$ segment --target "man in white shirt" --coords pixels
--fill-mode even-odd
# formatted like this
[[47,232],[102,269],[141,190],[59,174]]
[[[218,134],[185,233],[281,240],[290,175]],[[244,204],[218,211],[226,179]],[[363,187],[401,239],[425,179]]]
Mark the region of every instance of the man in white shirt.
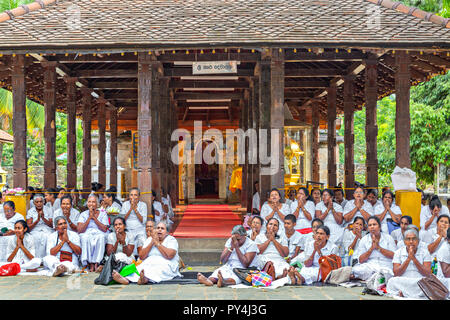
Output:
[[256,191],[253,196],[252,203],[252,214],[256,214],[259,215],[260,213],[261,206],[260,202],[259,187],[259,183],[257,180],[254,184],[254,187]]

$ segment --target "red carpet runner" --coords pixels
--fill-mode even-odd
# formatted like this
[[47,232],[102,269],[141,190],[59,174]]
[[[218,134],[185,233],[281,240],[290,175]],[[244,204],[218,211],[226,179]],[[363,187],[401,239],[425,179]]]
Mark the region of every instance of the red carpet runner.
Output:
[[242,223],[238,215],[234,214],[230,209],[230,205],[188,205],[180,223],[173,235],[176,238],[227,238],[231,236],[231,231],[234,226]]

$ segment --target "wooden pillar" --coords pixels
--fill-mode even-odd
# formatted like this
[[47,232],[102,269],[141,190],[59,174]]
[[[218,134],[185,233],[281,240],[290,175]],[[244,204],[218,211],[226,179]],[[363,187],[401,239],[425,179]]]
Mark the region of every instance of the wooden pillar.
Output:
[[[247,197],[248,187],[247,183],[248,177],[248,149],[249,145],[247,139],[245,139],[244,144],[245,155],[244,156],[244,163],[238,165],[242,165],[242,184],[241,197],[240,201],[243,208],[247,208]],[[244,99],[240,99],[240,104],[241,114],[239,127],[245,132],[248,127],[248,105]]]
[[138,186],[141,192],[140,200],[147,204],[148,211],[148,215],[151,215],[152,196],[151,198],[152,175],[152,138],[151,133],[152,125],[151,110],[154,106],[152,91],[152,76],[153,72],[152,65],[154,57],[145,53],[139,53],[138,58],[138,115],[137,119],[138,129]]
[[152,148],[152,188],[160,197],[160,189],[162,180],[161,167],[161,133],[160,129],[161,119],[161,107],[160,103],[161,99],[160,82],[160,77],[162,73],[161,66],[157,63],[152,63],[152,69],[151,106],[151,110],[152,128],[151,132]]
[[77,184],[77,174],[76,151],[76,84],[77,78],[71,77],[65,77],[66,85],[66,94],[67,122],[67,166],[66,164],[67,171],[66,188],[71,189],[76,188]]
[[[270,132],[271,102],[271,94],[270,77],[271,73],[270,66],[270,60],[265,57],[259,63],[259,118],[260,130],[258,142],[259,148],[266,147],[266,154],[271,155]],[[267,194],[271,189],[271,182],[270,175],[268,175],[264,172],[270,169],[270,165],[261,163],[261,152],[259,152],[259,169],[260,173],[259,178],[260,195],[261,207],[267,199]],[[267,140],[263,143],[261,139],[261,131],[267,131]]]
[[83,115],[83,189],[84,193],[83,196],[86,197],[91,189],[91,151],[91,144],[92,146],[91,137],[91,131],[92,109],[92,99],[91,90],[85,87],[81,89],[82,93]]
[[332,188],[337,185],[337,166],[336,151],[337,147],[336,138],[336,112],[337,114],[336,105],[337,102],[336,97],[336,92],[337,90],[336,85],[333,85],[328,88],[327,101],[328,106],[327,111],[328,126],[327,130],[328,134],[327,144],[328,150],[328,187]]
[[345,129],[344,136],[345,160],[344,167],[345,165],[345,194],[347,199],[353,199],[353,191],[355,180],[354,152],[354,100],[353,96],[354,92],[354,76],[346,76],[344,80],[344,131]]
[[55,188],[57,184],[56,167],[56,107],[56,62],[45,62],[41,65],[44,67],[44,104],[45,114],[44,137],[45,142],[44,165],[44,189]]
[[[246,202],[247,208],[247,212],[251,212],[252,208],[253,185],[254,181],[254,169],[253,171],[254,164],[249,161],[248,162],[247,181],[246,186],[247,184],[247,198]],[[253,122],[253,101],[252,92],[249,90],[245,90],[245,99],[247,107],[247,129],[254,129]],[[253,149],[257,146],[249,144],[247,150],[248,150],[246,154],[246,159],[250,160],[249,155],[250,148]]]
[[160,152],[161,174],[161,186],[168,194],[170,187],[169,175],[170,157],[168,157],[170,134],[170,124],[169,103],[169,82],[170,78],[166,77],[161,77],[160,82],[160,127]]
[[98,145],[98,182],[104,186],[106,186],[106,144],[106,136],[105,138],[106,130],[106,100],[99,98],[98,101],[97,113],[98,127],[99,140]]
[[[179,166],[171,161],[169,166],[172,166],[171,185],[171,195],[172,205],[175,207],[179,202]],[[174,98],[174,94],[173,90],[170,90],[169,95],[169,99],[170,125],[171,129],[170,136],[172,132],[178,128],[178,122],[176,110],[177,110],[177,106],[176,101],[172,98]],[[170,139],[171,143],[171,151],[178,143],[177,141],[173,142]]]
[[[256,130],[257,136],[257,144],[255,148],[255,152],[257,153],[257,160],[259,156],[259,136],[258,132],[259,132],[260,121],[259,116],[260,118],[259,99],[259,78],[254,76],[251,81],[252,97],[251,95],[252,101],[252,109],[250,110],[252,113],[252,127]],[[257,161],[257,163],[253,165],[253,182],[251,186],[252,201],[253,199],[253,195],[257,190],[261,198],[260,188],[255,191],[254,187],[254,183],[260,179],[260,167]]]
[[314,100],[311,105],[312,113],[312,131],[311,129],[312,137],[312,180],[315,182],[320,182],[320,175],[319,152],[319,138],[320,116],[320,109],[318,101]]
[[[117,187],[117,178],[118,180],[117,173],[118,175],[117,169],[117,165],[118,143],[117,139],[118,131],[117,125],[118,117],[118,113],[116,108],[112,108],[109,110],[110,118],[109,122],[110,134],[110,186],[114,186]],[[118,194],[120,194],[121,190],[118,190]]]
[[[271,68],[271,107],[270,111],[271,115],[270,117],[271,129],[275,129],[279,131],[279,138],[277,142],[273,147],[277,147],[278,155],[278,171],[271,176],[271,187],[279,189],[284,200],[284,173],[285,175],[284,166],[284,76],[285,72],[284,57],[284,52],[277,49],[272,49]],[[272,161],[275,159],[272,155]]]
[[377,147],[377,136],[378,132],[377,121],[377,65],[377,57],[374,55],[370,55],[369,58],[364,61],[365,67],[365,96],[366,118],[366,127],[365,131],[366,139],[366,183],[367,187],[378,188],[378,170]]
[[13,170],[14,174],[13,179],[13,187],[15,188],[19,187],[26,189],[28,184],[27,175],[27,154],[26,150],[27,134],[26,103],[26,86],[24,68],[24,55],[20,54],[12,57],[12,69],[11,73],[13,108],[13,136],[14,140],[13,163]]
[[395,77],[396,109],[395,131],[396,135],[396,165],[402,168],[411,168],[410,149],[410,125],[411,121],[410,116],[410,80],[411,76],[410,63],[410,56],[405,51],[401,50],[395,53],[396,68]]

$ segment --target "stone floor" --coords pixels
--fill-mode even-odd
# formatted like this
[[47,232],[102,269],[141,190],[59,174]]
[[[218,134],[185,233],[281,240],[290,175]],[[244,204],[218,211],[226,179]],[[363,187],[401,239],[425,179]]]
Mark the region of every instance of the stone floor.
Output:
[[[79,274],[57,278],[32,276],[0,277],[0,300],[14,300],[18,299],[39,300],[51,300],[55,299],[64,300],[134,300],[138,299],[147,300],[251,300],[347,300],[387,300],[392,298],[370,295],[361,295],[362,287],[349,288],[339,287],[319,287],[305,286],[301,287],[287,286],[273,290],[265,289],[239,289],[208,287],[201,285],[185,285],[173,284],[140,286],[136,285],[114,285],[108,286],[94,285],[94,280],[99,274]],[[192,267],[194,272],[212,272],[215,267]]]

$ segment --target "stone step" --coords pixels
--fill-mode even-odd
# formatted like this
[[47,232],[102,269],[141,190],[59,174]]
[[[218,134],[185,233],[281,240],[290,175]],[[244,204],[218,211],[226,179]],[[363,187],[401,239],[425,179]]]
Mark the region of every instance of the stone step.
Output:
[[213,249],[188,249],[184,250],[179,250],[179,255],[182,259],[184,263],[187,267],[190,266],[199,266],[214,265],[218,265],[220,260],[220,256],[223,250]]
[[178,243],[179,247],[179,250],[202,249],[213,249],[222,251],[226,242],[228,238],[177,238]]

